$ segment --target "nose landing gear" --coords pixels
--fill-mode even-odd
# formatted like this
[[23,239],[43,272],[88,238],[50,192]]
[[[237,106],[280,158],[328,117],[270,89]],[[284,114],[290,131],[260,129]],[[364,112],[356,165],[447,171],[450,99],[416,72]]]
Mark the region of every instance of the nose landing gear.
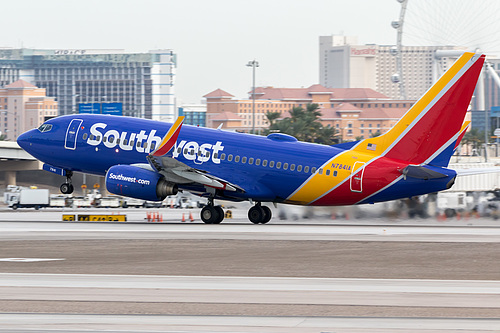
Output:
[[74,187],[72,184],[72,180],[71,180],[73,173],[72,171],[66,171],[66,182],[61,185],[60,188],[61,193],[65,194],[69,194],[73,193],[74,189]]

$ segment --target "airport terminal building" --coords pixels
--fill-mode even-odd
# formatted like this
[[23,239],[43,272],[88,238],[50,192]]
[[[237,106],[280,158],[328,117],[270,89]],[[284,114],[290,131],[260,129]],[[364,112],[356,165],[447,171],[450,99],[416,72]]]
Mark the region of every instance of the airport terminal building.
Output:
[[0,86],[6,86],[20,79],[30,83],[40,88],[45,88],[47,96],[55,97],[58,103],[59,115],[78,113],[80,104],[99,103],[117,103],[121,108],[121,114],[126,115],[170,122],[175,120],[176,116],[175,99],[175,86],[176,54],[171,50],[156,50],[145,53],[128,53],[123,50],[94,50],[88,49],[76,50],[0,48]]

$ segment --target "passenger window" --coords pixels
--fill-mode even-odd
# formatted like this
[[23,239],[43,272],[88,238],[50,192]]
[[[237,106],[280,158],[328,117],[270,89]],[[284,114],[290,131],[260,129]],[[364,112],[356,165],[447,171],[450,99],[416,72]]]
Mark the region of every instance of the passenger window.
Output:
[[[221,160],[225,160],[226,155],[224,154],[226,153],[222,153],[220,157]],[[218,153],[214,154],[217,155],[217,154]],[[215,158],[217,158],[216,156]]]
[[274,161],[270,161],[269,166],[271,168],[273,168],[275,163]]
[[[129,144],[132,148],[134,146],[134,142],[132,139],[129,143]],[[180,152],[180,151],[179,150],[179,152]]]
[[107,137],[103,137],[103,142],[107,142]]
[[261,160],[260,159],[256,159],[255,161],[255,165],[258,165],[256,166],[260,165]]
[[314,166],[311,170],[311,172],[313,175],[316,171],[318,169],[315,167]]
[[307,173],[309,172],[309,166],[305,166],[304,168],[304,172]]
[[123,140],[123,145],[127,145],[128,144],[128,140],[126,139]]
[[288,169],[288,163],[284,163],[283,165],[283,169],[286,170]]
[[148,143],[146,142],[144,142],[143,147],[144,148],[146,149],[148,147]]
[[292,171],[296,170],[295,169],[295,164],[291,164],[290,169]]
[[268,163],[268,161],[267,160],[263,160],[262,162],[262,166],[266,167]]
[[207,151],[205,155],[205,157],[209,157],[210,156],[210,152]]
[[334,170],[333,172],[333,176],[335,176],[336,178],[337,174],[337,170]]
[[325,173],[327,177],[328,176],[330,175],[330,169],[327,169]]
[[[155,148],[155,143],[151,143],[151,150],[154,150]],[[126,144],[125,142],[124,144]]]
[[253,164],[254,160],[254,158],[249,158],[249,162],[247,163],[252,164]]
[[90,135],[90,140],[94,140],[95,138],[95,136],[94,135]]
[[237,155],[235,157],[235,161],[237,164],[240,160],[240,157],[241,156]]
[[88,136],[88,135],[86,132],[83,136],[83,140],[86,140]]
[[116,144],[119,144],[120,143],[120,139],[118,138],[117,137]]
[[281,162],[277,162],[276,164],[276,168],[279,169],[281,168]]
[[230,154],[228,156],[228,161],[230,161],[231,162],[233,158],[233,156],[234,155]]
[[141,142],[139,141],[138,140],[136,145],[138,149],[141,145]]
[[320,168],[318,173],[321,175],[323,174],[323,170],[324,169]]
[[297,171],[300,172],[302,171],[302,165],[298,165],[297,167]]
[[247,157],[242,157],[242,163],[246,163],[247,159]]

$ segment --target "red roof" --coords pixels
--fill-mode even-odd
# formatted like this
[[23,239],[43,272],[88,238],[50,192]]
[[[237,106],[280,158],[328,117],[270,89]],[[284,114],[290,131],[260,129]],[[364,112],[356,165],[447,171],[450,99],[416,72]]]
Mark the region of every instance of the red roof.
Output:
[[230,98],[234,97],[232,94],[228,93],[227,92],[220,89],[217,89],[213,91],[203,96],[203,97],[208,98]]
[[21,79],[18,80],[10,84],[5,86],[5,88],[37,88],[36,86]]
[[[317,94],[330,94],[330,100],[353,100],[376,99],[388,99],[388,97],[370,88],[327,88],[319,84],[315,84],[307,88],[285,88],[263,87],[258,87],[255,89],[256,99],[275,100],[312,100],[312,95]],[[252,94],[251,90],[248,94]]]
[[361,112],[362,110],[358,107],[356,107],[350,103],[341,103],[336,109],[337,111],[342,112]]
[[390,99],[383,94],[376,91],[370,88],[332,88],[334,91],[334,99],[340,99],[344,100],[349,99]]

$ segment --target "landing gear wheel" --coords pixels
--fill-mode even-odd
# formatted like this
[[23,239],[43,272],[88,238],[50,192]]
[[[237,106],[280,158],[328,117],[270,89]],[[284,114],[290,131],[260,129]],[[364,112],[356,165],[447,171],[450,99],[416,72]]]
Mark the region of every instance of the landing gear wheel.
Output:
[[219,224],[223,221],[224,217],[225,217],[224,212],[221,206],[214,206],[214,207],[218,214],[218,219],[213,223],[215,224]]
[[264,216],[262,220],[261,221],[262,224],[265,224],[269,222],[272,217],[272,212],[270,208],[266,206],[261,206],[261,207],[264,212]]
[[69,183],[63,183],[60,187],[60,189],[61,193],[65,194],[69,194],[73,193],[74,189],[73,185]]
[[265,213],[262,206],[258,205],[254,205],[256,206],[251,207],[248,212],[248,217],[251,222],[255,224],[260,224],[265,216]]
[[201,214],[200,215],[203,222],[207,224],[213,224],[217,223],[218,219],[220,218],[218,210],[213,206],[209,205],[207,205],[201,210]]
[[65,194],[69,194],[73,193],[74,189],[71,179],[73,174],[74,173],[70,170],[66,170],[66,182],[61,185],[60,188],[61,193]]

